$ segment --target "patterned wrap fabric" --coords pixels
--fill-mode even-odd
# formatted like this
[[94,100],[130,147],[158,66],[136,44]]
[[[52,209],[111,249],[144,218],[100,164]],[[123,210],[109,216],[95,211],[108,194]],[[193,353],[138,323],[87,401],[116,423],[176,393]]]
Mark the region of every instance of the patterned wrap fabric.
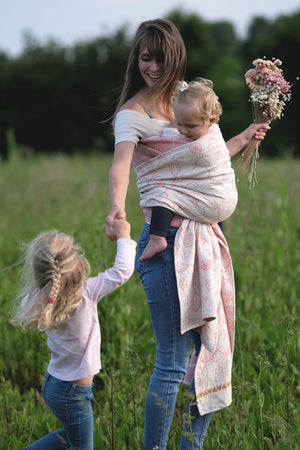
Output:
[[189,142],[176,146],[176,138],[162,137],[147,138],[140,141],[140,149],[148,147],[151,155],[151,148],[162,148],[160,155],[146,161],[136,167],[137,183],[139,189],[142,207],[165,206],[184,218],[176,234],[174,255],[177,283],[181,312],[181,333],[194,329],[200,332],[202,345],[195,369],[195,385],[198,409],[201,415],[223,408],[231,403],[231,373],[234,343],[235,305],[235,295],[233,269],[228,246],[224,236],[217,223],[228,218],[234,212],[237,202],[237,193],[234,172],[231,166],[229,153],[218,125],[211,126],[208,133],[197,141]]

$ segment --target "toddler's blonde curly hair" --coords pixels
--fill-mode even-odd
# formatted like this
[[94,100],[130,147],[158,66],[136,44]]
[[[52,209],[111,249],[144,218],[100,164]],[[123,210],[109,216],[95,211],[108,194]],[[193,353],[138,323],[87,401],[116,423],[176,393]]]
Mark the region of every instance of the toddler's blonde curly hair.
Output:
[[213,89],[213,82],[210,80],[202,78],[197,78],[196,80],[188,83],[185,81],[178,81],[175,86],[175,93],[173,100],[174,107],[178,106],[179,108],[182,103],[192,102],[195,109],[195,116],[204,121],[208,121],[212,120],[217,123],[222,112],[222,108],[218,97]]

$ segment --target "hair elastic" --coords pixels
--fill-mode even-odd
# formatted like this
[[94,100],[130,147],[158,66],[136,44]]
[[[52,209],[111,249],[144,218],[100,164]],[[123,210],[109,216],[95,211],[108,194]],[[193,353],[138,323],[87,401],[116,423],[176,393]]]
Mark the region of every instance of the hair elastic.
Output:
[[47,303],[52,304],[54,303],[54,299],[51,297],[49,297],[47,301]]
[[184,81],[182,84],[181,88],[180,89],[181,92],[184,92],[187,88],[188,90],[188,83]]

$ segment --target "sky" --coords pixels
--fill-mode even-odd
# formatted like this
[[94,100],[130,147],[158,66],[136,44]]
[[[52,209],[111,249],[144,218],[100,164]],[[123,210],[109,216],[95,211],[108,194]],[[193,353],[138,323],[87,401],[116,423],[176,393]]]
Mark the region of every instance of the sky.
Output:
[[260,16],[273,20],[280,15],[289,15],[300,10],[300,0],[180,0],[64,0],[0,0],[0,50],[12,56],[17,56],[22,52],[24,32],[29,31],[36,37],[39,43],[43,45],[50,39],[54,39],[64,46],[71,46],[76,43],[111,34],[118,28],[126,24],[133,35],[141,21],[163,17],[178,7],[184,12],[194,12],[209,22],[227,20],[233,23],[239,36],[242,37],[246,35],[247,28],[253,17]]

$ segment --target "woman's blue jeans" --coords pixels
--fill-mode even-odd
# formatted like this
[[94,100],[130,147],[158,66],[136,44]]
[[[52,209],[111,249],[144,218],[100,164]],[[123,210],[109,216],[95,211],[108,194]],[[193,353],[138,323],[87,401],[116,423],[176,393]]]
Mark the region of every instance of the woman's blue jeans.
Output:
[[[198,333],[191,331],[181,335],[180,330],[180,309],[174,265],[174,241],[177,228],[170,228],[167,236],[168,248],[145,262],[139,263],[138,259],[148,242],[150,226],[145,223],[140,237],[136,262],[136,268],[140,275],[147,297],[152,324],[154,331],[157,345],[156,350],[156,357],[153,374],[147,392],[145,410],[145,421],[144,450],[150,450],[157,449],[166,450],[169,431],[172,421],[178,391],[187,369],[190,354],[191,340],[193,340],[196,352],[200,352],[200,337]],[[200,416],[195,399],[194,383],[192,383],[189,390],[194,396],[194,400],[188,401],[186,407],[186,414],[193,419],[184,423],[179,450],[197,450],[202,448],[204,439],[212,414]],[[192,434],[193,443],[186,437],[186,433]]]
[[63,425],[63,428],[50,433],[27,447],[25,449],[36,450],[64,450],[68,449],[75,450],[93,450],[93,413],[91,404],[93,384],[89,386],[81,386],[57,379],[46,372],[42,389],[44,398],[51,411]]

